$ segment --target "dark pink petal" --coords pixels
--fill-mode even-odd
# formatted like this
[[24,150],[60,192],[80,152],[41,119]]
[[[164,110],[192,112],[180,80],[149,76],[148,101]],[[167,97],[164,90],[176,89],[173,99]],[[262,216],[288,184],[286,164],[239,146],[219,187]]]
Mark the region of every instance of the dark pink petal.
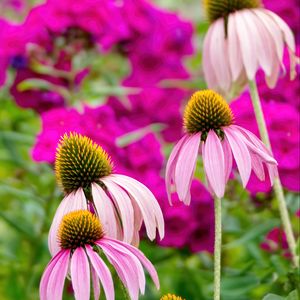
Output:
[[88,259],[86,254],[83,248],[79,247],[73,252],[70,265],[72,284],[74,290],[75,298],[75,299],[80,300],[89,300],[90,298],[90,271]]
[[224,196],[225,188],[225,168],[224,155],[222,145],[219,138],[214,130],[210,130],[208,134],[205,142],[203,148],[203,161],[206,175],[212,188],[214,192],[218,198],[222,198]]
[[108,268],[103,261],[99,256],[97,253],[95,253],[90,245],[86,245],[86,251],[89,257],[90,261],[98,276],[102,284],[106,297],[107,300],[114,300],[115,295],[113,282],[111,274]]
[[175,184],[179,199],[185,203],[185,204],[189,205],[190,199],[190,190],[191,184],[195,170],[199,149],[201,136],[200,132],[196,134],[192,135],[186,140],[182,146],[179,154],[175,171]]
[[171,206],[172,205],[171,196],[172,190],[172,186],[174,182],[174,180],[175,170],[179,153],[182,146],[187,139],[188,137],[188,135],[184,135],[174,147],[171,153],[166,166],[166,179],[165,177],[166,183],[166,187],[168,195],[168,199]]
[[68,269],[70,256],[70,250],[62,250],[63,252],[61,256],[53,268],[48,281],[47,290],[47,295],[46,299],[49,300],[60,300],[62,299],[63,291],[64,284]]
[[225,133],[225,137],[228,141],[230,145],[231,149],[237,165],[242,181],[244,188],[247,184],[249,180],[251,172],[251,159],[250,154],[247,147],[242,138],[241,139],[237,133],[236,135],[236,130],[230,126],[228,127],[224,127],[223,129]]

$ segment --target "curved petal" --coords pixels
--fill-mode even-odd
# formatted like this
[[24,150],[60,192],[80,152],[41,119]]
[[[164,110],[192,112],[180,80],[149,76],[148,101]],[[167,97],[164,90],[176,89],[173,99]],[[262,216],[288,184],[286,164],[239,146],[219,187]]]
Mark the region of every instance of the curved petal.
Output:
[[49,280],[49,278],[58,260],[60,260],[61,256],[64,254],[64,250],[61,250],[54,256],[48,264],[42,276],[40,283],[39,294],[40,292],[40,300],[47,300],[47,288]]
[[175,170],[178,158],[179,153],[184,143],[188,138],[188,135],[184,135],[174,147],[171,153],[166,166],[166,179],[165,177],[166,183],[166,187],[168,195],[168,199],[171,206],[172,205],[171,196],[172,191],[172,187],[174,180]]
[[108,268],[98,254],[95,253],[90,245],[86,245],[86,251],[91,263],[99,278],[102,284],[106,297],[107,300],[114,300],[115,295],[113,282],[111,274]]
[[117,240],[114,240],[106,237],[102,239],[102,241],[107,240],[109,244],[110,243],[116,243],[121,245],[126,248],[131,252],[140,260],[142,264],[149,273],[151,277],[157,288],[158,289],[160,288],[159,279],[156,271],[154,267],[150,261],[147,258],[140,250],[133,246],[122,242]]
[[70,268],[71,274],[72,284],[74,291],[75,299],[78,300],[89,300],[90,298],[90,275],[89,264],[88,259],[84,250],[81,246],[73,252],[71,260]]
[[81,187],[75,192],[73,192],[66,196],[61,202],[57,209],[50,228],[49,233],[48,240],[48,244],[49,250],[52,256],[56,254],[60,249],[57,238],[57,232],[60,224],[64,215],[70,212],[78,210],[86,210],[87,208],[87,204],[85,196],[83,191]]
[[225,184],[226,184],[228,180],[232,170],[232,152],[229,144],[227,140],[228,139],[224,139],[221,144],[222,144],[224,156],[224,160],[225,176]]
[[199,150],[201,135],[200,133],[196,133],[198,134],[191,135],[185,142],[182,146],[181,150],[179,154],[175,171],[175,179],[176,189],[178,193],[179,199],[189,206],[190,200],[190,190],[191,184],[195,170]]
[[47,295],[46,299],[48,300],[57,299],[55,300],[60,300],[62,299],[63,291],[64,284],[68,269],[69,263],[70,254],[70,250],[62,250],[63,252],[59,259],[56,263],[52,270],[52,271],[49,277],[47,288]]
[[261,182],[265,180],[265,176],[264,167],[261,159],[255,154],[250,152],[251,158],[251,160],[252,168],[254,172]]
[[209,182],[214,192],[218,198],[222,198],[224,196],[225,188],[225,166],[223,149],[220,141],[217,135],[214,130],[210,130],[208,134],[205,142],[203,148],[203,160],[205,172]]
[[93,288],[94,300],[99,300],[100,294],[100,290],[101,292],[100,286],[99,279],[95,270],[91,265],[91,270],[92,278]]
[[103,225],[104,231],[108,236],[115,238],[117,238],[117,225],[116,218],[112,201],[105,192],[98,184],[94,183],[92,183],[92,191],[93,201],[98,215],[102,225]]
[[228,141],[230,146],[237,165],[242,181],[244,188],[247,184],[249,180],[251,172],[251,159],[250,154],[246,145],[244,142],[244,140],[240,138],[234,129],[230,127],[224,127],[223,129],[225,133],[225,137]]
[[134,179],[130,177],[123,175],[118,174],[114,174],[104,179],[103,181],[105,184],[107,179],[113,181],[120,186],[129,193],[133,200],[134,199],[141,211],[142,216],[143,216],[148,237],[152,240],[155,238],[156,232],[156,227],[158,228],[159,234],[162,240],[164,233],[164,221],[162,212],[158,203],[156,199],[149,189],[141,183]]

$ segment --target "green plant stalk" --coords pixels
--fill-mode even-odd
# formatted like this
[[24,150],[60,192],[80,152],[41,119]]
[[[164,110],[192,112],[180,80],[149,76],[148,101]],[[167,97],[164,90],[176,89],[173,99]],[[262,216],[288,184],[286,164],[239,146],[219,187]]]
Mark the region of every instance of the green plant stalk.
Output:
[[[292,228],[291,222],[289,216],[288,210],[286,204],[282,185],[279,177],[274,178],[274,189],[276,197],[278,202],[280,215],[285,233],[287,238],[288,245],[292,256],[292,260],[295,267],[299,267],[299,261],[296,252],[296,243]],[[264,117],[260,100],[257,88],[256,81],[252,80],[253,81],[249,81],[249,85],[251,98],[255,113],[256,119],[258,126],[261,138],[266,147],[272,152],[270,141]]]
[[214,201],[215,211],[215,232],[214,253],[214,300],[220,300],[220,292],[221,272],[221,254],[222,232],[222,226],[221,205],[221,199],[217,198],[216,197]]

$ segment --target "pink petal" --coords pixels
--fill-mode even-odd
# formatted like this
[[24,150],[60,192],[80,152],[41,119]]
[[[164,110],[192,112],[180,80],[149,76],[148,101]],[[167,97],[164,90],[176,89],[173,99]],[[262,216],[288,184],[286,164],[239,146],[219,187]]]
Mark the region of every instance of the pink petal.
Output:
[[85,247],[91,263],[99,278],[102,284],[106,297],[107,300],[114,300],[115,295],[114,290],[113,282],[111,274],[108,268],[98,254],[95,253],[90,245],[86,245]]
[[117,225],[116,218],[112,201],[107,195],[103,189],[97,184],[96,183],[92,183],[92,191],[93,201],[98,215],[105,232],[108,236],[115,238],[117,238]]
[[228,139],[224,139],[221,144],[222,144],[223,151],[224,155],[224,159],[225,177],[225,182],[226,184],[228,180],[232,170],[232,154],[230,146],[227,140]]
[[148,237],[152,240],[155,238],[156,232],[156,226],[157,226],[161,240],[164,235],[164,221],[163,217],[162,212],[158,203],[154,196],[148,188],[141,183],[134,179],[130,177],[123,175],[117,174],[109,176],[109,180],[113,181],[120,186],[129,193],[132,199],[134,199],[140,209],[142,215],[144,219],[146,229]]
[[272,165],[268,164],[267,163],[267,167],[269,174],[269,175],[271,186],[274,184],[274,179],[279,176],[278,173],[278,171],[277,166]]
[[243,139],[239,137],[239,135],[235,132],[239,133],[235,129],[230,126],[231,127],[224,127],[223,129],[225,133],[225,137],[228,141],[230,146],[237,165],[242,181],[244,188],[247,184],[249,180],[251,172],[251,159],[250,154],[246,145],[245,144]]
[[46,299],[49,300],[60,300],[62,299],[63,291],[64,284],[68,269],[69,263],[70,254],[70,250],[62,250],[62,254],[55,264],[49,277],[47,288],[47,295]]
[[179,154],[175,171],[175,179],[176,189],[178,193],[179,199],[189,206],[190,198],[190,190],[191,184],[195,170],[199,150],[201,135],[200,133],[196,133],[198,134],[191,135],[185,142],[182,146]]
[[74,290],[75,298],[75,299],[80,300],[89,300],[90,298],[90,275],[89,264],[88,259],[84,250],[81,246],[73,252],[71,260],[71,267],[70,265],[72,284]]
[[99,300],[100,294],[100,286],[99,279],[95,270],[92,266],[91,268],[92,280],[93,286],[94,298],[95,300]]
[[75,192],[73,192],[66,196],[61,202],[57,209],[50,228],[48,239],[48,244],[49,250],[52,256],[56,254],[60,249],[57,238],[57,232],[60,224],[64,215],[70,212],[78,210],[85,210],[87,209],[87,205],[85,196],[82,188],[80,188]]
[[166,187],[168,195],[168,199],[171,206],[172,204],[171,197],[171,193],[172,185],[174,181],[175,170],[178,158],[178,154],[179,154],[182,147],[182,146],[188,138],[188,135],[184,135],[174,147],[171,153],[168,161],[166,167]]
[[203,150],[203,161],[206,175],[212,188],[214,192],[218,198],[222,198],[224,196],[225,188],[225,168],[224,155],[222,145],[217,135],[214,130],[210,130],[204,143]]
[[61,256],[64,254],[64,250],[61,250],[54,256],[48,264],[42,276],[40,283],[40,299],[43,300],[47,300],[47,288],[49,280],[49,278],[58,260],[60,260]]
[[263,181],[265,180],[265,176],[264,167],[261,159],[255,154],[250,152],[251,158],[251,160],[252,168],[254,172],[259,179],[259,180]]
[[160,288],[159,279],[156,271],[153,265],[152,264],[142,252],[138,249],[130,245],[117,240],[113,240],[109,238],[105,237],[107,238],[103,238],[102,241],[107,240],[109,244],[111,242],[120,244],[126,248],[130,251],[138,258],[149,273],[151,277],[157,288],[158,289]]
[[115,204],[118,208],[122,222],[123,227],[124,241],[130,243],[131,243],[133,237],[134,223],[134,213],[131,201],[127,193],[116,184],[109,178],[110,176],[106,177],[102,181],[106,186],[109,192],[113,199]]

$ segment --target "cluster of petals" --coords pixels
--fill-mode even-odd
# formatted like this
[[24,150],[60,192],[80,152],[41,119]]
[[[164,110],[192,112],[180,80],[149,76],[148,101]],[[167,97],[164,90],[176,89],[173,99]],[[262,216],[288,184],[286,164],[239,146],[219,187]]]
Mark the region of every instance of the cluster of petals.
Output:
[[56,234],[60,223],[64,215],[73,211],[85,209],[93,209],[99,217],[103,226],[104,231],[108,237],[115,238],[134,245],[138,245],[139,241],[139,231],[144,221],[147,234],[150,240],[154,240],[156,236],[156,229],[157,227],[161,240],[164,236],[164,221],[161,209],[155,197],[147,187],[138,181],[128,176],[117,174],[113,174],[99,179],[106,189],[96,183],[91,183],[91,189],[94,203],[88,202],[82,188],[79,188],[65,196],[57,209],[49,233],[48,242],[49,250],[53,256],[59,251],[59,245]]
[[237,125],[231,125],[222,128],[225,137],[221,140],[214,130],[210,130],[207,135],[205,142],[201,141],[201,132],[194,134],[185,134],[182,138],[176,145],[171,154],[166,167],[166,185],[170,203],[171,201],[171,193],[176,191],[180,200],[189,206],[191,198],[190,189],[196,165],[199,150],[202,155],[205,173],[209,190],[218,197],[223,198],[225,191],[225,187],[231,173],[234,159],[236,163],[244,188],[247,184],[252,170],[260,180],[265,180],[265,175],[264,164],[267,168],[271,183],[277,174],[277,163],[270,152],[258,138],[251,132]]
[[[102,286],[107,300],[115,300],[113,280],[109,269],[97,252],[95,252],[92,246],[87,244],[72,251],[71,249],[61,249],[51,260],[45,270],[40,283],[40,300],[58,300],[62,299],[65,277],[70,276],[76,300],[86,300],[90,299],[90,280],[92,281],[93,287],[94,298],[99,300],[101,286]],[[120,279],[128,291],[131,299],[134,300],[138,299],[139,291],[144,295],[145,287],[145,276],[143,268],[147,269],[157,288],[159,288],[159,280],[155,269],[151,263],[140,250],[132,246],[116,240],[104,237],[95,242],[95,246],[99,247],[103,252],[116,271]]]
[[265,74],[266,81],[269,87],[274,87],[280,74],[281,69],[285,69],[282,63],[285,44],[289,50],[291,65],[291,78],[295,78],[295,65],[297,60],[295,54],[295,41],[292,32],[288,26],[281,18],[271,11],[261,8],[254,9],[245,9],[229,14],[227,25],[222,17],[212,23],[205,37],[203,48],[203,65],[205,78],[209,87],[214,89],[222,93],[228,93],[236,89],[243,88],[247,81],[254,79],[257,71],[261,68]]

